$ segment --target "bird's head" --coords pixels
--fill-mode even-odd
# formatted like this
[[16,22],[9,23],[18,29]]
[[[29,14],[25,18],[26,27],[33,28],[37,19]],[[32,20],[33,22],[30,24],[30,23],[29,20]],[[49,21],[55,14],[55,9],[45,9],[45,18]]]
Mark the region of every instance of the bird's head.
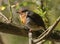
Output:
[[28,9],[23,9],[25,8],[21,9],[18,11],[17,12],[19,15],[21,21],[24,25],[26,23],[27,13],[28,13]]

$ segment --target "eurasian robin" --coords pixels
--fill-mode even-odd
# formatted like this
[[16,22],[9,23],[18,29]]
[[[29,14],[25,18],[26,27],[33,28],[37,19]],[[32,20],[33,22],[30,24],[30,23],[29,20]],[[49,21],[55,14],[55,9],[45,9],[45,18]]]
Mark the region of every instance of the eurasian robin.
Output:
[[19,12],[19,16],[21,21],[23,25],[27,27],[32,31],[33,31],[44,30],[42,31],[46,30],[46,28],[43,20],[42,17],[38,14],[30,10],[26,9],[22,9],[17,12],[18,14]]

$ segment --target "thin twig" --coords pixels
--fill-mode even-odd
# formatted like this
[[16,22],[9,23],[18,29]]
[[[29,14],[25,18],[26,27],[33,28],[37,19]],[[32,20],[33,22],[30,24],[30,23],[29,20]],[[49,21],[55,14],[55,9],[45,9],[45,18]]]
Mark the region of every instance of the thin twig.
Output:
[[59,17],[52,26],[51,26],[44,32],[39,36],[39,38],[43,35],[48,31],[50,32],[51,31],[55,28],[60,21],[60,17]]
[[39,42],[35,44],[41,44],[45,42],[45,40],[42,40]]
[[8,18],[0,12],[0,17],[5,18],[3,19],[8,20]]
[[10,23],[10,21],[1,11],[0,13],[0,17],[2,21],[0,22],[9,23]]
[[52,31],[57,25],[60,21],[60,17],[58,17],[58,18],[52,26],[51,26],[39,36],[38,39],[34,40],[35,44],[36,43],[40,41],[44,38],[49,34],[52,32]]

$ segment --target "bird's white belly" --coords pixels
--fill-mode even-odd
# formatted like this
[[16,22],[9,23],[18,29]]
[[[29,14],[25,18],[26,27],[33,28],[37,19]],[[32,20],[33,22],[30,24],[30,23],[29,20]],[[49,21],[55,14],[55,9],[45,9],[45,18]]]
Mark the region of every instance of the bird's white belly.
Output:
[[32,30],[35,31],[44,29],[42,27],[34,25],[28,25],[27,27]]

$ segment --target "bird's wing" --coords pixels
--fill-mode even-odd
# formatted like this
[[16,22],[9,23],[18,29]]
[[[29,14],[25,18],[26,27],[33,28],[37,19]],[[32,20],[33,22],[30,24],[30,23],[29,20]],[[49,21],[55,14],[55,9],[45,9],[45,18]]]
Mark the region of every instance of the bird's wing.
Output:
[[33,12],[30,12],[28,16],[29,17],[30,17],[35,24],[39,26],[41,26],[45,29],[46,29],[45,26],[44,22],[42,18],[42,17],[37,14]]

